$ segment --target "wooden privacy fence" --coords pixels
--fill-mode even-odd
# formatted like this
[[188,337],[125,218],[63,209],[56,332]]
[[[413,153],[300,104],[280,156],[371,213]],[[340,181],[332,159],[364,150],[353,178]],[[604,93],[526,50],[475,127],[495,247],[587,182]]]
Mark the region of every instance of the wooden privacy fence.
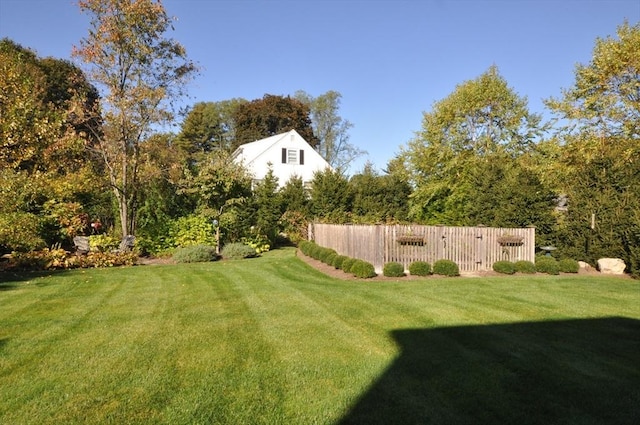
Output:
[[417,261],[425,261],[431,264],[440,259],[448,259],[457,263],[461,271],[476,271],[491,270],[494,263],[500,260],[516,261],[521,260],[535,261],[535,228],[450,227],[442,226],[400,225],[342,225],[311,223],[309,227],[309,239],[314,240],[318,245],[336,250],[339,254],[368,261],[373,264],[377,272],[381,272],[385,263],[396,262],[403,264],[406,270],[411,263]]

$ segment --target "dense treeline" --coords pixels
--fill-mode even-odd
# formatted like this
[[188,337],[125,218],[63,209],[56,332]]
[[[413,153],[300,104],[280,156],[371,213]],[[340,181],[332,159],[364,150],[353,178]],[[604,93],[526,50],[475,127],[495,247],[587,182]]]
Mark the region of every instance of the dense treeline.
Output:
[[[216,232],[224,243],[241,241],[262,247],[281,242],[284,235],[295,241],[304,238],[308,220],[342,223],[379,223],[410,222],[451,225],[536,226],[539,245],[555,245],[558,255],[593,262],[600,257],[622,257],[635,275],[640,271],[640,48],[640,25],[624,24],[619,27],[617,38],[597,39],[591,62],[577,67],[575,85],[545,103],[563,125],[543,122],[540,116],[529,112],[526,103],[493,66],[477,78],[460,84],[448,97],[435,103],[424,115],[422,128],[379,173],[370,164],[351,177],[345,174],[346,167],[362,151],[347,142],[350,124],[338,115],[340,93],[330,92],[315,98],[301,91],[292,96],[269,95],[251,101],[240,99],[194,104],[176,134],[152,132],[141,123],[133,147],[120,153],[119,160],[135,152],[135,162],[126,163],[135,175],[135,190],[127,189],[125,201],[118,198],[120,179],[105,155],[114,154],[107,146],[110,126],[103,99],[84,72],[66,60],[39,57],[32,51],[4,38],[0,43],[0,252],[36,250],[54,245],[70,248],[73,236],[104,233],[119,239],[126,232],[135,234],[140,252],[156,254],[183,246],[214,243]],[[272,172],[254,188],[249,171],[231,161],[231,153],[239,144],[286,131],[293,127],[337,167],[317,174],[309,188],[298,178],[278,183]],[[127,226],[121,226],[123,201],[128,209]]]

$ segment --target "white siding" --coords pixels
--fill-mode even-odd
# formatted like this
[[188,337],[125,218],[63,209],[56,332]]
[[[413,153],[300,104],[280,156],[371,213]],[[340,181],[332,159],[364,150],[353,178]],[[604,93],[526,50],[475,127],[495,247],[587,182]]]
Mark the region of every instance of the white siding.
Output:
[[[315,172],[331,167],[295,130],[240,146],[234,154],[235,160],[243,162],[253,175],[254,179],[261,180],[265,177],[268,171],[268,164],[271,163],[274,174],[278,179],[279,186],[283,186],[292,176],[298,176],[306,183],[311,181]],[[289,154],[285,151],[285,163],[283,163],[283,149],[296,151],[296,163],[288,163]],[[304,163],[300,164],[301,155],[299,151],[303,151]]]

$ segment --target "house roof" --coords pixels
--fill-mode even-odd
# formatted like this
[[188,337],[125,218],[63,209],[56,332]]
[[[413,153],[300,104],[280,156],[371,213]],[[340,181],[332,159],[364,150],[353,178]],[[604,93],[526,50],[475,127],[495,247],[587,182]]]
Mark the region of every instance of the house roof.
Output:
[[262,154],[267,151],[273,146],[282,140],[295,135],[303,141],[308,144],[305,139],[301,137],[294,128],[286,133],[282,133],[252,142],[241,145],[235,150],[232,156],[234,159],[240,155],[250,163],[256,159]]

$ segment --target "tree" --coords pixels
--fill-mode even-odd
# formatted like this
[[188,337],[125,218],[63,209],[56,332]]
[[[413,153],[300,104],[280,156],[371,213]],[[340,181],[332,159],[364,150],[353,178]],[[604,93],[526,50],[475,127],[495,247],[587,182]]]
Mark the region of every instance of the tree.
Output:
[[152,133],[155,126],[167,122],[173,118],[171,104],[184,94],[185,85],[195,74],[196,66],[188,60],[183,46],[164,36],[173,24],[161,4],[150,0],[79,0],[79,8],[91,17],[89,34],[72,53],[87,65],[90,78],[102,92],[102,117],[104,124],[100,133],[95,135],[97,139],[96,149],[104,162],[113,192],[117,201],[122,235],[135,234],[136,225],[135,221],[138,196],[141,145]]
[[413,218],[432,224],[465,225],[468,220],[470,203],[474,201],[468,197],[474,183],[466,175],[471,167],[475,166],[479,157],[487,163],[497,154],[502,157],[514,158],[528,150],[536,137],[541,134],[540,116],[528,113],[526,99],[519,97],[499,74],[496,67],[492,67],[477,79],[460,84],[453,93],[446,98],[434,104],[431,112],[424,114],[422,130],[401,154],[415,191],[412,195],[410,213]]
[[236,127],[236,138],[232,150],[243,144],[258,140],[295,129],[313,148],[318,142],[311,125],[310,112],[309,107],[303,103],[289,96],[285,97],[275,95],[265,94],[262,99],[257,99],[250,102],[240,104],[236,109],[233,117]]
[[80,218],[86,214],[101,190],[102,184],[99,170],[85,148],[93,143],[86,130],[99,123],[86,120],[87,112],[96,107],[98,101],[95,89],[87,81],[82,71],[66,61],[50,58],[41,59],[34,52],[4,38],[0,43],[0,136],[2,143],[0,154],[0,245],[10,249],[33,249],[57,243],[70,244],[70,238],[83,231],[86,222]]
[[186,116],[182,124],[181,131],[176,140],[176,144],[189,154],[193,155],[199,152],[209,152],[214,149],[218,148],[230,150],[236,138],[235,131],[235,122],[233,117],[238,106],[247,102],[246,100],[239,98],[217,102],[202,102],[196,103]]
[[270,163],[268,171],[264,178],[255,187],[253,195],[256,208],[256,224],[259,232],[267,237],[271,245],[273,246],[279,233],[278,223],[281,216],[280,201],[278,194],[278,178],[274,175],[272,166]]
[[318,139],[316,149],[329,164],[335,169],[346,170],[351,163],[366,152],[349,143],[349,128],[354,127],[352,123],[340,117],[338,113],[342,96],[339,92],[330,91],[315,98],[303,91],[297,91],[294,97],[309,106],[313,131]]
[[367,163],[361,173],[352,176],[349,182],[350,189],[353,195],[352,211],[354,219],[368,223],[378,223],[401,222],[407,220],[408,208],[408,201],[411,190],[410,186],[396,175],[392,174],[378,174],[370,163]]
[[340,171],[327,168],[323,171],[315,173],[314,177],[311,184],[311,212],[316,218],[335,223],[343,223],[348,221],[351,209],[352,198],[349,187],[348,180]]
[[553,171],[557,178],[556,185],[568,196],[568,206],[556,243],[568,255],[593,263],[601,256],[616,256],[624,259],[632,273],[640,275],[640,171],[640,48],[640,22],[633,26],[625,23],[618,28],[617,38],[596,39],[591,62],[576,66],[574,86],[563,92],[561,99],[547,99],[547,106],[569,124],[560,128],[557,135],[562,150]]
[[207,154],[200,163],[196,172],[187,169],[184,177],[180,182],[179,193],[187,195],[195,199],[197,213],[211,220],[217,220],[220,227],[225,231],[227,239],[235,240],[242,236],[246,229],[250,226],[249,222],[254,214],[253,208],[248,201],[251,199],[252,194],[251,187],[252,179],[247,170],[241,165],[234,162],[229,152],[222,150],[216,150]]

